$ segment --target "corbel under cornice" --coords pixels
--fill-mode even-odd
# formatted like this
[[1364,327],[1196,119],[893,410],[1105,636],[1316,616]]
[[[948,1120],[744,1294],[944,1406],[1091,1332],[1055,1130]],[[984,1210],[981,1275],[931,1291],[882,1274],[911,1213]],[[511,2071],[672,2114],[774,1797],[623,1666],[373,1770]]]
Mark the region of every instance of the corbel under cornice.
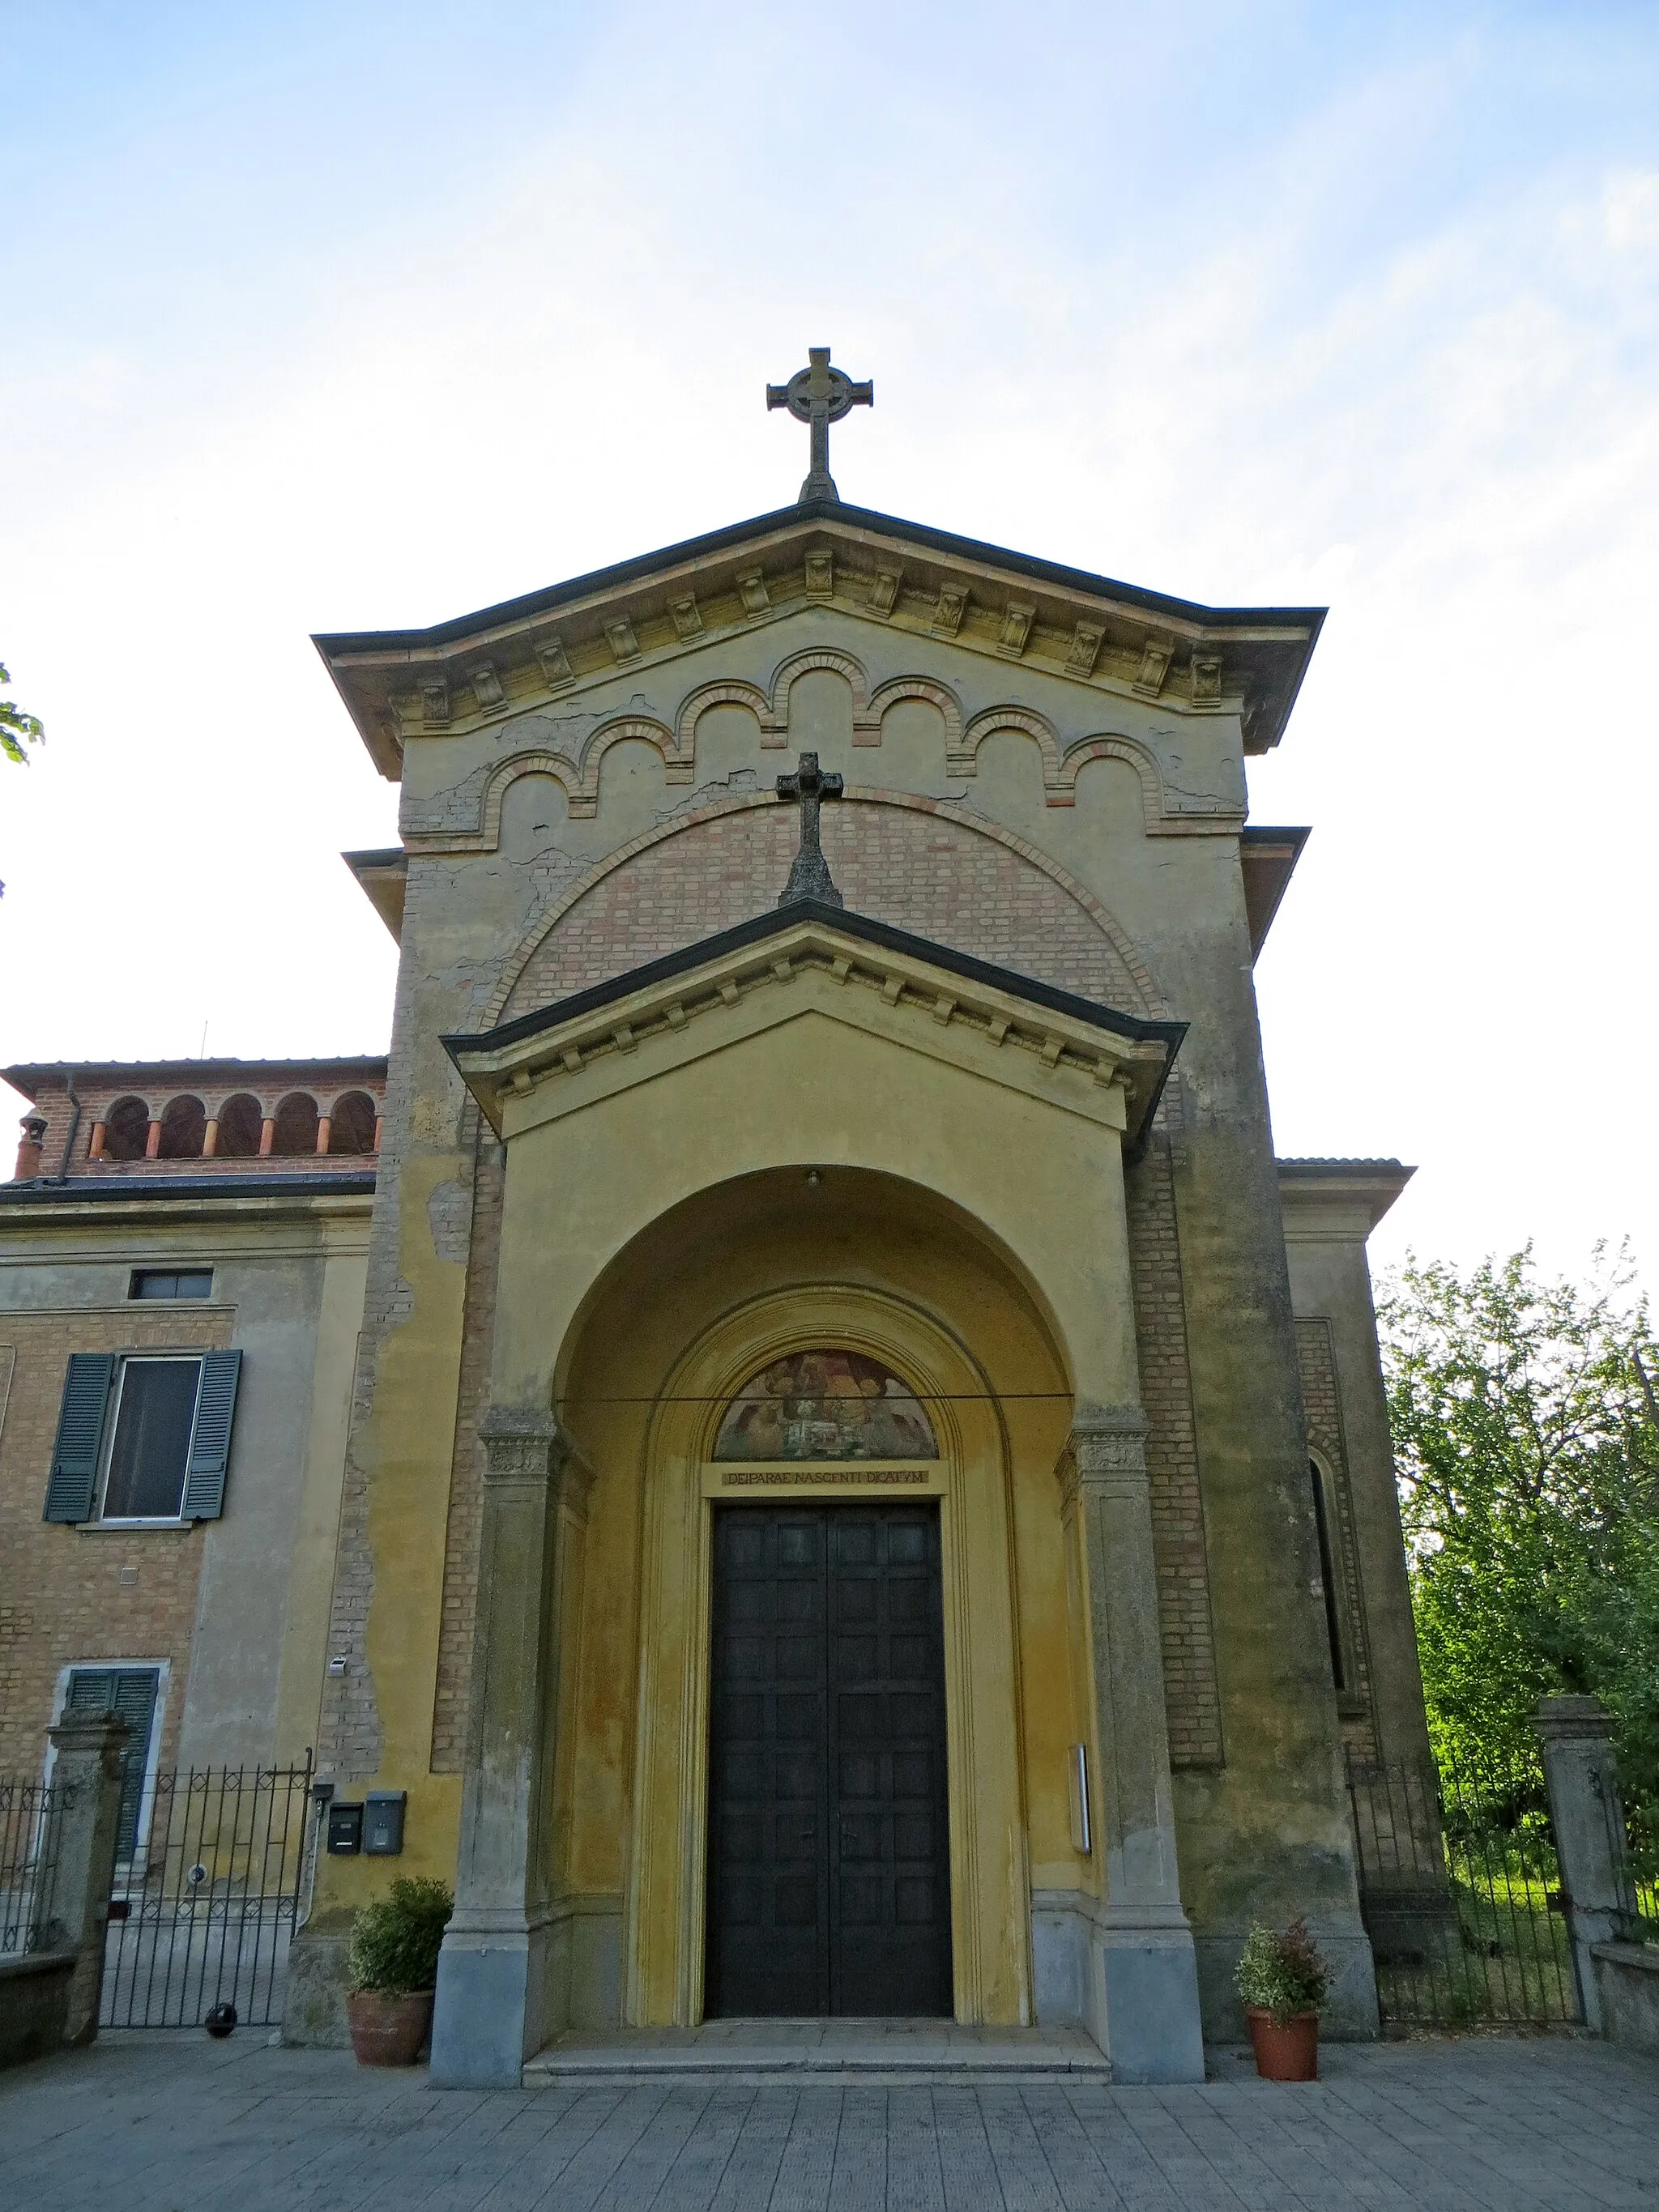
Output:
[[1091,691],[1152,702],[1176,714],[1237,714],[1249,753],[1279,743],[1323,619],[1322,608],[1209,608],[841,502],[814,501],[763,516],[428,629],[319,635],[314,641],[380,773],[397,781],[405,738],[465,732],[665,661],[704,653],[733,636],[816,605],[1003,661],[1018,661]]

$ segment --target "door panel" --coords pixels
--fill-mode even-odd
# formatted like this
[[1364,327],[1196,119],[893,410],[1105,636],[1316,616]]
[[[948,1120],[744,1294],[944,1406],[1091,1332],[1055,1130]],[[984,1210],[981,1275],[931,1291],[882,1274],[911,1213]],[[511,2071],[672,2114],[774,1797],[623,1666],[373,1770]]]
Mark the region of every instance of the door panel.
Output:
[[948,2014],[952,2011],[942,1622],[936,1506],[776,1505],[715,1510],[706,2008],[715,2014]]

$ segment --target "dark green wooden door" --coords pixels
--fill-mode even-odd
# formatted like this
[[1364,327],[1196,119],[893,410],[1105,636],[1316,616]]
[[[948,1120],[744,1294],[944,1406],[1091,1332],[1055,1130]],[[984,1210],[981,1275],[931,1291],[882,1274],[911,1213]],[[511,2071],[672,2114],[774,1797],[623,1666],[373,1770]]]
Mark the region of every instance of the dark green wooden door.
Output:
[[710,2015],[949,2015],[952,2010],[942,1622],[938,1508],[931,1504],[723,1506],[715,1512],[705,2011]]

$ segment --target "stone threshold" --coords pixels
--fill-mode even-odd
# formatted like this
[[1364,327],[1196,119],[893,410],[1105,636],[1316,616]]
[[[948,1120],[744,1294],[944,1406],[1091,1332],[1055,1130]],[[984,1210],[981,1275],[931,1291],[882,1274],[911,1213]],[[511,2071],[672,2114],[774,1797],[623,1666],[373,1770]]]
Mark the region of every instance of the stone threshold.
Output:
[[574,2030],[559,2038],[524,2066],[525,2087],[644,2083],[747,2086],[805,2081],[883,2087],[932,2084],[1110,2082],[1110,2064],[1081,2027],[970,2027],[934,2019],[714,2021],[696,2028],[632,2030],[599,2035]]

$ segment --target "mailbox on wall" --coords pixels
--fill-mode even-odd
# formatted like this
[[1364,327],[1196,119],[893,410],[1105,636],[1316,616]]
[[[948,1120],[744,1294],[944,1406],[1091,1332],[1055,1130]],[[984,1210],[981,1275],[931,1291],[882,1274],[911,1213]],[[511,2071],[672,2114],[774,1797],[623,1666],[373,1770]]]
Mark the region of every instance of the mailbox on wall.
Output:
[[329,1804],[327,1816],[327,1851],[335,1855],[357,1854],[362,1848],[364,1808],[362,1802],[343,1802],[337,1799]]
[[363,1851],[368,1855],[400,1855],[403,1850],[406,1791],[372,1791],[368,1794],[363,1828]]

